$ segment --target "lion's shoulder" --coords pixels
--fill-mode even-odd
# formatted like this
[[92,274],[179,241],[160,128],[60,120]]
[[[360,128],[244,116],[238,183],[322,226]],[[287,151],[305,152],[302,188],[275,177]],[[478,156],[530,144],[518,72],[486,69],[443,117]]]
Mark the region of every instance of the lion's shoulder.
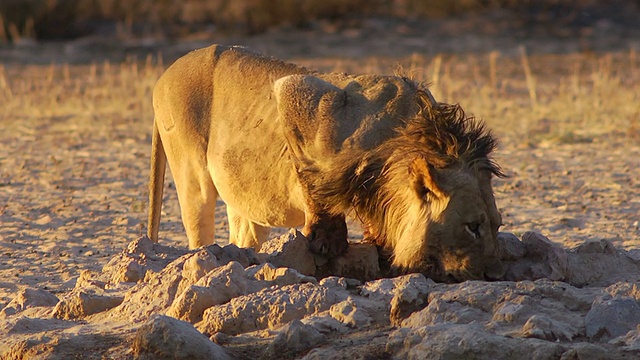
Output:
[[298,155],[315,159],[330,159],[336,157],[342,158],[341,153],[369,151],[395,135],[398,128],[404,126],[407,119],[414,116],[419,110],[416,104],[417,85],[402,77],[375,75],[351,75],[335,73],[309,74],[293,75],[277,80],[274,86],[274,90],[280,116],[285,125],[293,149],[301,151]]

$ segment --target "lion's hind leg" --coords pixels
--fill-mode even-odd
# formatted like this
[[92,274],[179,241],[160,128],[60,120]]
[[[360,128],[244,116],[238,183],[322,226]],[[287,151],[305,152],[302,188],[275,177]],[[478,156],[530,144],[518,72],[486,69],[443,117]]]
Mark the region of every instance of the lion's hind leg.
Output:
[[189,242],[189,248],[192,249],[213,244],[215,239],[215,212],[217,196],[217,191],[209,174],[206,170],[206,167],[191,159],[187,160],[183,160],[170,162],[172,174],[174,178],[180,206],[182,218]]
[[231,207],[227,206],[227,211],[229,222],[229,242],[243,248],[253,248],[257,251],[259,251],[263,243],[269,239],[270,228],[259,225],[251,221],[239,214]]

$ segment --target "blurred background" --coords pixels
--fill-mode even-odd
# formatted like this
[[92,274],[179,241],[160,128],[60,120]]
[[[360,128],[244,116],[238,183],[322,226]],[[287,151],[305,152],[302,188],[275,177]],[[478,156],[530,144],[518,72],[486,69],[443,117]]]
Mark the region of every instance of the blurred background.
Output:
[[[107,57],[115,60],[124,59],[127,55],[163,52],[169,61],[189,50],[215,42],[245,44],[273,55],[288,58],[300,56],[360,57],[375,54],[381,56],[402,56],[417,53],[425,54],[473,52],[495,49],[507,54],[523,44],[532,53],[602,52],[640,47],[640,0],[532,0],[528,1],[502,0],[234,0],[0,0],[0,61],[24,61],[24,49],[40,44],[46,56],[43,62],[89,62],[98,57]],[[29,62],[41,61],[37,56]]]

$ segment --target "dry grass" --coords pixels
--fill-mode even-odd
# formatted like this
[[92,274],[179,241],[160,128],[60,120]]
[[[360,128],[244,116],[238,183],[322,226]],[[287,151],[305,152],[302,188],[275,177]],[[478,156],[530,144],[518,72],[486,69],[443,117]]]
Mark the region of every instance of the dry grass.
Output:
[[[504,57],[495,51],[481,56],[472,54],[462,56],[440,55],[430,58],[415,55],[399,62],[405,72],[416,80],[430,84],[431,90],[439,101],[460,103],[469,112],[485,119],[505,141],[525,143],[532,145],[543,141],[562,142],[574,142],[589,141],[595,137],[607,134],[626,137],[640,138],[640,65],[634,50],[627,53],[611,53],[603,55],[584,54],[527,56],[524,51],[519,58]],[[341,60],[336,67],[338,71],[391,73],[393,59],[382,64],[380,59],[371,59],[364,62]],[[313,67],[318,62],[308,61],[306,65]],[[325,66],[323,70],[332,70],[331,66]]]
[[80,66],[60,65],[38,66],[34,65],[7,67],[0,64],[0,102],[4,105],[0,120],[8,125],[18,125],[15,120],[31,118],[54,118],[72,116],[85,116],[96,121],[84,125],[91,129],[109,125],[114,119],[128,119],[134,123],[152,118],[151,97],[153,85],[164,69],[161,63],[149,57],[145,62],[131,60],[118,64],[107,62]]
[[[627,53],[526,56],[523,51],[521,58],[506,58],[495,52],[484,55],[467,55],[463,56],[441,55],[431,58],[415,55],[397,62],[408,75],[421,82],[429,83],[436,98],[442,101],[460,103],[467,111],[485,119],[504,140],[534,144],[543,141],[573,142],[590,140],[605,133],[640,138],[640,66],[636,52],[632,50]],[[128,119],[133,123],[143,123],[146,127],[151,121],[151,91],[156,79],[164,69],[164,65],[150,57],[143,61],[130,60],[121,64],[103,63],[81,66],[62,65],[13,67],[0,66],[0,101],[3,105],[0,122],[16,125],[16,119],[35,118],[51,118],[82,114],[96,120],[89,127],[107,126],[115,119]],[[299,60],[304,65],[326,71],[345,71],[353,73],[393,73],[395,60],[370,59],[361,60]]]

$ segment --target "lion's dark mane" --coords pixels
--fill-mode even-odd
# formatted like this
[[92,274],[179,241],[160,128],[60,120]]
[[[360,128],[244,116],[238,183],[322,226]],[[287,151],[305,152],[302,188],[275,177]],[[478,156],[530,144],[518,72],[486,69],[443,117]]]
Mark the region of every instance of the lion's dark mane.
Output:
[[465,114],[458,104],[432,103],[428,90],[418,89],[416,93],[417,113],[415,117],[406,120],[403,127],[397,129],[397,135],[384,142],[375,149],[364,154],[361,159],[344,159],[340,164],[341,168],[334,169],[335,177],[325,178],[325,182],[312,189],[314,198],[322,198],[328,212],[339,213],[353,207],[357,216],[366,223],[374,224],[374,236],[383,244],[387,243],[390,233],[399,220],[408,210],[408,204],[403,204],[397,193],[402,188],[407,186],[398,182],[408,182],[410,161],[421,155],[429,164],[437,169],[443,169],[460,163],[475,171],[488,171],[499,177],[504,176],[502,170],[489,156],[496,149],[497,141],[483,122]]
[[479,167],[483,170],[488,170],[497,176],[504,176],[500,168],[489,156],[495,149],[498,143],[496,139],[486,127],[483,121],[478,120],[471,116],[467,116],[462,108],[457,104],[449,104],[443,103],[431,104],[425,90],[417,90],[417,102],[420,110],[415,118],[408,120],[405,127],[398,130],[398,135],[380,146],[380,152],[393,154],[407,151],[406,155],[419,155],[424,156],[427,162],[437,168],[444,168],[455,163],[463,163],[472,168]]

